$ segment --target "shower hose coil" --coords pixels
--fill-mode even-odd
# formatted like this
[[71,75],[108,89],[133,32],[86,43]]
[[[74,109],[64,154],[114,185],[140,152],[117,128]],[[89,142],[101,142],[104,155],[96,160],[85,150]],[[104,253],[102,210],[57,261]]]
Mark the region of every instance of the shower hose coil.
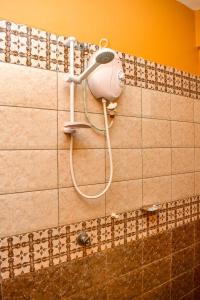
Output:
[[104,99],[102,99],[102,101],[104,116],[105,129],[107,145],[109,158],[110,170],[110,174],[108,182],[104,190],[98,194],[96,195],[87,195],[80,190],[77,184],[74,171],[73,162],[73,135],[71,135],[70,144],[70,169],[71,173],[72,181],[77,192],[83,197],[90,199],[95,199],[100,197],[106,193],[110,186],[112,181],[113,173],[113,168],[112,153],[110,140],[109,129],[107,114],[106,107],[106,100]]

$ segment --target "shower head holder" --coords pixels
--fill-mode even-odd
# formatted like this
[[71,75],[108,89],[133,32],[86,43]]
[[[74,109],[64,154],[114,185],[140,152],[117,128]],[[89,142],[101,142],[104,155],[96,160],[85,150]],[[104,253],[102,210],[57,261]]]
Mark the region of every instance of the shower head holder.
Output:
[[76,131],[76,129],[85,128],[91,128],[91,125],[89,123],[83,122],[78,122],[72,121],[74,122],[65,122],[64,125],[64,133],[69,134],[74,134]]

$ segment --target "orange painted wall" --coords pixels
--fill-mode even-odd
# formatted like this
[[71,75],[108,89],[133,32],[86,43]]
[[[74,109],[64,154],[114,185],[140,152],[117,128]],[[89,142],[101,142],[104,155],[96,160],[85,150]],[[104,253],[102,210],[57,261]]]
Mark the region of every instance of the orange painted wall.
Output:
[[60,34],[76,36],[79,40],[97,43],[101,37],[107,37],[110,42],[110,47],[151,60],[168,65],[194,73],[198,73],[198,51],[195,45],[195,13],[181,4],[174,0],[100,0],[42,0],[28,1],[24,0],[12,1],[8,1],[0,0],[0,17],[20,23],[24,23]]
[[195,17],[196,33],[196,45],[198,49],[199,58],[198,63],[198,71],[200,75],[200,10],[196,11],[195,12]]

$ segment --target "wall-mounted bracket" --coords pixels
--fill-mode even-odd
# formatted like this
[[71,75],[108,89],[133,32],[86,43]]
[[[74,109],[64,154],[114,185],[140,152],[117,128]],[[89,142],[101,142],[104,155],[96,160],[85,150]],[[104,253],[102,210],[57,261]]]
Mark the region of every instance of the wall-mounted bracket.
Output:
[[157,213],[160,209],[160,204],[150,204],[152,205],[147,205],[142,207],[141,210],[146,213]]

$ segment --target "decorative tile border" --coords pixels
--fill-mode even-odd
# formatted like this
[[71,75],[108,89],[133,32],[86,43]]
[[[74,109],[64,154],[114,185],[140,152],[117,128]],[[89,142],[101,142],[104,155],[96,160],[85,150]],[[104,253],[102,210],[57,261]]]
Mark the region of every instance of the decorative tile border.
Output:
[[[8,21],[2,20],[0,23],[0,61],[10,63],[18,64],[55,71],[68,72],[68,67],[69,63],[68,58],[68,47],[65,46],[65,41],[67,37],[57,35],[23,25],[19,25]],[[140,58],[123,53],[117,52],[123,64],[126,80],[126,84],[134,86],[143,87],[151,89],[175,94],[193,98],[200,99],[200,77],[191,74],[187,72],[182,71]],[[78,75],[84,68],[84,59],[88,59],[91,53],[92,53],[98,49],[97,45],[86,43],[78,43],[75,52],[75,71]]]
[[[120,245],[165,231],[194,221],[200,219],[200,196],[194,196],[189,198],[173,202],[162,204],[158,214],[145,214],[140,210],[136,210],[119,214],[119,218],[114,219],[109,216],[99,218],[68,225],[17,235],[0,239],[0,247],[1,273],[2,279],[11,278],[24,273],[34,272],[42,268],[48,267],[72,260],[79,259],[92,254],[98,252]],[[87,247],[80,247],[76,242],[76,236],[84,229],[90,236],[92,241],[91,246]]]

